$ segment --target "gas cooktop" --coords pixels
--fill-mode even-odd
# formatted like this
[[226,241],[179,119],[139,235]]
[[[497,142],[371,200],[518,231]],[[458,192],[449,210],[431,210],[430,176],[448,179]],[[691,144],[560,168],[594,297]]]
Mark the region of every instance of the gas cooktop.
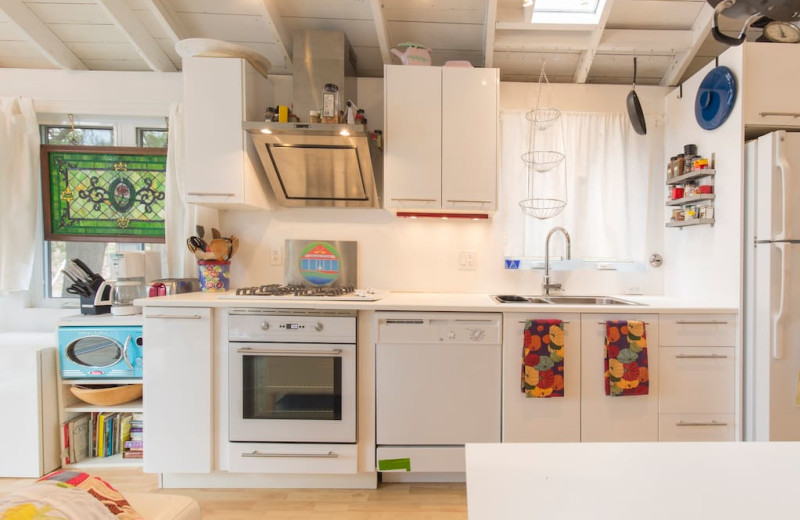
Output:
[[234,293],[225,294],[220,296],[221,299],[234,299],[257,300],[263,299],[304,300],[328,300],[351,301],[376,301],[382,297],[372,289],[358,290],[351,286],[314,286],[269,284],[258,286],[244,287],[236,289]]

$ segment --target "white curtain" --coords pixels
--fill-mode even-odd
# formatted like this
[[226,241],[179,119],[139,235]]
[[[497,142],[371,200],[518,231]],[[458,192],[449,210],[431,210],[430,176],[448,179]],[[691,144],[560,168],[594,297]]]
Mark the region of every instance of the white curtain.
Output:
[[35,253],[38,237],[40,180],[39,155],[40,138],[36,114],[31,98],[0,98],[0,294],[29,289],[33,272]]
[[182,103],[173,103],[170,108],[169,120],[166,183],[166,205],[165,232],[167,263],[167,277],[180,278],[198,276],[195,258],[186,246],[186,239],[195,233],[196,224],[202,224],[210,232],[211,227],[219,227],[219,216],[217,210],[186,203],[186,149],[184,139],[184,119]]
[[[526,165],[522,157],[529,149],[531,128],[523,110],[502,113],[501,121],[502,141],[501,178],[507,225],[506,256],[513,258],[543,257],[546,233],[555,226],[564,226],[571,235],[573,259],[639,261],[645,259],[647,226],[651,209],[648,204],[652,187],[651,164],[658,147],[656,131],[642,137],[633,132],[626,114],[612,113],[562,113],[561,122],[546,130],[537,131],[535,148],[561,150],[565,154],[566,194],[567,203],[561,214],[549,219],[541,220],[525,215],[518,203],[529,196]],[[559,186],[546,183],[535,185],[549,192],[560,198]],[[552,173],[534,173],[538,180],[552,178]],[[552,246],[556,255],[561,256],[561,249]],[[660,215],[664,208],[656,208]]]

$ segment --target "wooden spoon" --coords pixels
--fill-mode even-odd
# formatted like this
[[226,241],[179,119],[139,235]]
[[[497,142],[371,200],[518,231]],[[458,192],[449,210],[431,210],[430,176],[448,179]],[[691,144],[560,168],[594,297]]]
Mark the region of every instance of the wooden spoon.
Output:
[[232,234],[230,238],[232,246],[230,256],[231,258],[238,251],[239,245],[239,238]]
[[230,244],[227,239],[218,238],[214,238],[209,244],[209,251],[212,252],[219,261],[223,261],[227,260],[230,250]]

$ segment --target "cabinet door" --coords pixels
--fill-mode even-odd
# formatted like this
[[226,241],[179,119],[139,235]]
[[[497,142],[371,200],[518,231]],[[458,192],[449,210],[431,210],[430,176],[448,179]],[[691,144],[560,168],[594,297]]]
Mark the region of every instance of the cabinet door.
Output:
[[147,307],[145,311],[143,355],[144,439],[145,450],[144,467],[145,472],[172,473],[209,473],[212,468],[212,433],[211,308],[169,308]]
[[666,413],[734,413],[735,393],[735,356],[733,347],[661,347],[660,352],[660,379],[661,383],[659,412]]
[[[658,441],[658,401],[659,389],[658,368],[659,324],[657,315],[626,314],[604,314],[582,315],[581,332],[581,372],[582,376],[581,391],[581,441],[586,442],[623,441]],[[645,395],[606,397],[604,389],[604,349],[606,333],[605,320],[637,320],[645,322],[648,353],[649,394]]]
[[487,69],[449,68],[442,69],[442,208],[454,210],[496,210],[497,172],[498,93],[499,77],[498,69]]
[[442,78],[441,67],[385,66],[385,117],[386,135],[384,155],[384,167],[385,203],[386,208],[435,209],[441,208],[441,165],[442,143],[441,124],[442,102]]
[[[524,313],[504,314],[503,353],[503,391],[502,432],[503,442],[580,442],[581,438],[581,377],[580,354],[581,347],[580,316],[576,314],[564,315],[555,315]],[[561,319],[564,323],[564,397],[550,398],[529,398],[521,391],[521,376],[523,341],[525,322],[529,319]]]

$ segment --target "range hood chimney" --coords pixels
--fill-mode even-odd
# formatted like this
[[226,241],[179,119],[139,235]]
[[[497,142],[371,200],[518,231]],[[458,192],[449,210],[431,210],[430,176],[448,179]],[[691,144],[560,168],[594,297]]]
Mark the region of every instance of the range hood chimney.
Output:
[[283,206],[306,207],[380,207],[379,194],[382,188],[382,152],[376,149],[370,154],[371,142],[363,125],[309,123],[309,111],[322,108],[322,89],[327,82],[339,86],[340,109],[344,109],[345,101],[349,99],[357,105],[357,84],[355,74],[355,56],[343,32],[331,31],[298,31],[293,34],[293,112],[300,118],[300,123],[274,123],[246,122],[244,127],[250,134],[277,199]]

